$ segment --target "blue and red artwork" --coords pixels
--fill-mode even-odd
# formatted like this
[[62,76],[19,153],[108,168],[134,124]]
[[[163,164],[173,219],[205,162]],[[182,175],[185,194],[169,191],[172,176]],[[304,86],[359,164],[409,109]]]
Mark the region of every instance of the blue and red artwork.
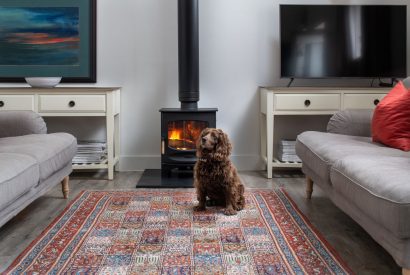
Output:
[[0,7],[0,65],[59,65],[78,66],[80,62],[79,7],[46,7],[42,8],[36,7]]

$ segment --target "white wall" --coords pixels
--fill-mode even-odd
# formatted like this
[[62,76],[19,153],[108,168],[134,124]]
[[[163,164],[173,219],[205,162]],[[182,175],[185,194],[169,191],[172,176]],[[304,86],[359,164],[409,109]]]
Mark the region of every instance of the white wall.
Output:
[[[200,107],[218,107],[217,125],[228,132],[234,145],[234,161],[241,170],[261,169],[259,155],[259,97],[257,87],[261,85],[282,85],[287,82],[280,79],[279,54],[279,4],[409,4],[410,0],[360,1],[323,1],[227,0],[200,0],[200,84],[201,94]],[[146,168],[158,168],[160,164],[160,114],[158,110],[163,107],[179,107],[177,74],[177,0],[98,0],[98,82],[96,86],[122,86],[121,153],[121,170],[140,170]],[[296,83],[296,85],[350,84],[337,82]],[[367,85],[369,81],[352,83],[355,85]],[[92,122],[91,125],[104,125]]]

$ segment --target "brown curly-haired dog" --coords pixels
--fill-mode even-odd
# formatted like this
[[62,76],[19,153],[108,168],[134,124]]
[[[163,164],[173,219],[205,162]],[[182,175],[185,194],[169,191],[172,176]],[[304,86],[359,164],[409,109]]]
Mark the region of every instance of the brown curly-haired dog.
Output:
[[244,191],[244,186],[240,180],[236,169],[228,157],[231,153],[232,147],[227,135],[221,129],[207,128],[202,131],[197,143],[197,162],[194,168],[194,185],[196,189],[199,203],[195,208],[195,211],[202,211],[206,209],[207,196],[211,205],[225,206],[225,215],[233,215],[244,208],[245,204]]

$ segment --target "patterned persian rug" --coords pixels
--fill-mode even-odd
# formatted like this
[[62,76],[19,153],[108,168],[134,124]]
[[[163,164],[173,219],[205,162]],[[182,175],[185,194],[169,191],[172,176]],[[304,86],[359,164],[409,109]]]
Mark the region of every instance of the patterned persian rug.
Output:
[[234,216],[225,216],[220,208],[209,208],[204,212],[193,212],[196,196],[193,190],[175,190],[171,191],[155,190],[133,191],[84,191],[12,264],[5,273],[16,274],[57,274],[61,273],[78,274],[319,274],[347,274],[352,273],[320,235],[312,227],[283,190],[251,190],[246,195],[247,207]]

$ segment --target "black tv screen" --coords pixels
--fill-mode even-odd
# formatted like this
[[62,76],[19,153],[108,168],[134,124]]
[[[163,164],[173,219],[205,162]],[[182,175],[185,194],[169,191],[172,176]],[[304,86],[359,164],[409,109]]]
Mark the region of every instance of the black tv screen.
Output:
[[407,76],[406,53],[407,15],[406,6],[380,5],[280,5],[280,14],[281,58],[281,76],[292,78],[322,78],[345,77],[378,78],[399,78]]

